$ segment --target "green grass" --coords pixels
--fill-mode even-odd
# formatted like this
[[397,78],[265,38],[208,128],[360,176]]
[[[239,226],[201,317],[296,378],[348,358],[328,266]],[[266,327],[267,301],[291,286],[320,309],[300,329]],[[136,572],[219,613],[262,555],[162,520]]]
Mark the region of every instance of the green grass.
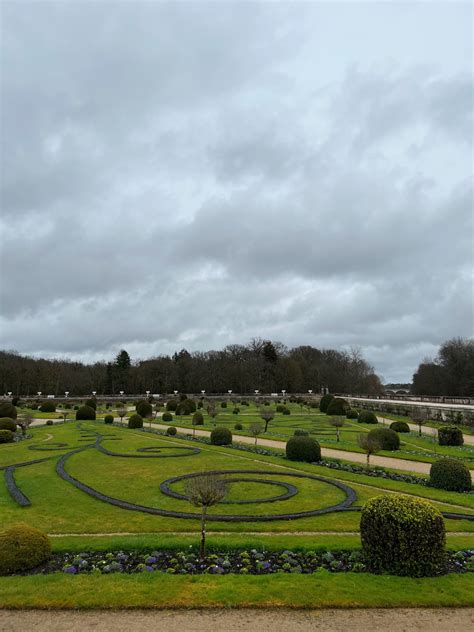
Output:
[[98,608],[196,608],[231,607],[351,608],[362,607],[464,607],[474,605],[474,574],[448,575],[443,577],[418,579],[350,573],[332,574],[324,570],[311,575],[231,576],[212,577],[208,576],[180,577],[158,574],[91,576],[66,577],[62,574],[0,578],[1,608],[65,608],[75,609]]

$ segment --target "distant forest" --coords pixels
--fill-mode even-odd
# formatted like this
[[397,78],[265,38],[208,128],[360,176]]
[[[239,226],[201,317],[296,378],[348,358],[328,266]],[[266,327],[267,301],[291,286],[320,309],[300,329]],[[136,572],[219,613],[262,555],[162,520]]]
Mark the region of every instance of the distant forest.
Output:
[[22,356],[15,352],[0,351],[0,388],[3,393],[12,392],[13,396],[32,396],[41,390],[43,397],[50,393],[61,397],[67,390],[71,396],[80,396],[96,391],[98,395],[118,394],[122,390],[127,394],[154,393],[167,394],[177,390],[184,393],[226,393],[230,389],[235,393],[253,393],[256,388],[262,393],[280,392],[284,389],[289,393],[302,393],[311,389],[318,394],[323,387],[334,393],[352,393],[375,394],[384,392],[380,380],[357,348],[349,352],[303,346],[289,349],[280,343],[254,338],[248,345],[230,345],[219,351],[195,352],[189,353],[185,348],[171,356],[159,356],[144,360],[132,360],[126,350],[121,350],[112,362],[99,362],[87,364],[59,359],[50,360]]
[[416,395],[445,395],[474,397],[474,339],[454,338],[443,343],[440,348],[437,356],[434,360],[426,359],[419,366],[413,377],[412,392]]

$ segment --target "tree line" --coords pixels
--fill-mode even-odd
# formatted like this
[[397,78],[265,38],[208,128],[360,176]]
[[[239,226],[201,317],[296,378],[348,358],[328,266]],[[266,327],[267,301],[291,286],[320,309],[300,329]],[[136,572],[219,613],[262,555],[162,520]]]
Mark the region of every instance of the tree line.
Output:
[[225,393],[230,389],[235,393],[253,393],[256,388],[262,393],[280,392],[284,389],[287,393],[320,392],[324,388],[331,392],[377,394],[384,392],[380,380],[358,349],[347,351],[300,346],[290,349],[280,343],[256,338],[246,345],[230,345],[219,351],[189,352],[185,349],[170,355],[162,355],[144,360],[132,360],[126,350],[121,350],[112,362],[97,362],[89,364],[58,359],[33,358],[8,351],[0,351],[0,388],[3,393],[12,392],[13,396],[34,396],[40,390],[45,397],[48,393],[61,397],[67,390],[71,396],[80,396],[96,391],[98,395],[116,395],[120,393],[138,394],[147,392],[166,394],[177,390],[184,393]]
[[412,391],[415,395],[436,396],[440,395],[451,396],[461,396],[474,397],[474,339],[453,338],[443,343],[440,348],[437,356],[434,360],[426,359],[420,364],[413,377]]

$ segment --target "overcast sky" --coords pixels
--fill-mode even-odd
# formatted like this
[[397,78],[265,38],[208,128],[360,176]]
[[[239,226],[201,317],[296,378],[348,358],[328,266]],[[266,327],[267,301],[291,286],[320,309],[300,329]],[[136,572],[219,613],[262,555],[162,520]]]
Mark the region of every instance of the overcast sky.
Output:
[[134,359],[180,350],[210,350],[262,336],[293,346],[303,344],[341,349],[359,345],[384,381],[409,381],[422,358],[435,355],[440,343],[453,336],[472,336],[473,203],[472,176],[473,124],[472,3],[228,3],[26,2],[1,0],[1,171],[2,243],[0,347],[27,354],[88,360],[105,359],[125,347]]

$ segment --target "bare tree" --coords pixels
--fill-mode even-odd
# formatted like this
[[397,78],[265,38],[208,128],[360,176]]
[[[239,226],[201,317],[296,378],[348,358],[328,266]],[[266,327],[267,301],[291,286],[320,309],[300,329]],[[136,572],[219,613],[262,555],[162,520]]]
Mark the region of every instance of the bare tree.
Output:
[[63,422],[65,423],[70,413],[70,412],[65,410],[61,412],[61,417],[63,418]]
[[249,432],[255,439],[255,446],[257,446],[257,439],[260,434],[262,434],[263,430],[263,426],[261,423],[257,422],[252,422],[249,426]]
[[31,413],[25,412],[21,414],[21,416],[17,418],[16,422],[19,427],[21,428],[23,436],[25,436],[27,431],[29,427],[33,421],[33,417]]
[[329,421],[330,425],[336,428],[337,443],[338,442],[340,441],[340,428],[344,427],[345,422],[344,418],[340,416],[332,416],[330,420]]
[[121,422],[122,422],[127,413],[127,411],[126,407],[122,406],[121,406],[117,408],[117,413],[121,420]]
[[423,409],[419,408],[415,408],[415,409],[412,414],[412,420],[418,425],[419,431],[419,436],[423,435],[422,434],[422,430],[421,429],[423,425],[427,422],[428,417],[427,413],[428,412]]
[[216,420],[218,415],[218,411],[214,403],[210,402],[207,407],[207,412],[208,414],[212,419],[214,427],[216,424]]
[[382,448],[378,440],[374,438],[369,436],[369,433],[360,433],[358,436],[358,443],[359,445],[367,455],[367,470],[370,465],[370,456],[377,453]]
[[261,407],[260,410],[260,416],[264,422],[265,424],[264,433],[266,433],[268,428],[268,424],[273,420],[275,415],[274,411],[267,407]]
[[200,554],[201,561],[205,557],[206,535],[206,520],[208,508],[217,504],[224,498],[227,492],[227,485],[225,481],[212,474],[203,473],[202,475],[196,476],[187,480],[185,486],[185,495],[192,504],[197,507],[201,507],[201,531]]

